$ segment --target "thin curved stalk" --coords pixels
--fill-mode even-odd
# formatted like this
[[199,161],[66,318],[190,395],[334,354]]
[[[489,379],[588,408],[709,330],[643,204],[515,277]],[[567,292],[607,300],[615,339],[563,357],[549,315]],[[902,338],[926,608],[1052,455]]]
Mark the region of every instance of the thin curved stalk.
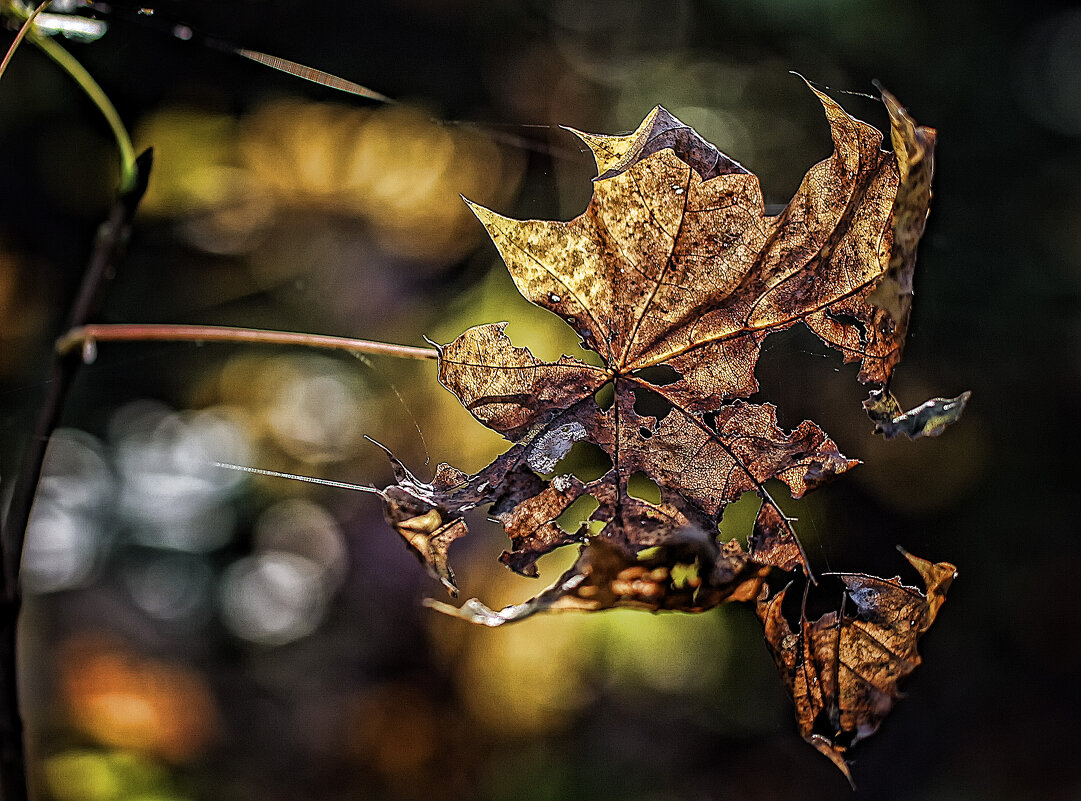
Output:
[[52,39],[31,32],[27,38],[71,77],[100,111],[111,129],[118,148],[120,160],[120,181],[119,194],[125,194],[131,191],[135,185],[136,178],[135,153],[131,139],[116,109],[104,91],[77,59]]
[[259,344],[289,345],[340,350],[357,353],[423,360],[436,360],[440,352],[434,348],[422,348],[367,340],[279,331],[216,326],[155,324],[97,324],[79,326],[71,329],[58,340],[56,346],[58,355],[63,356],[82,350],[85,358],[93,356],[95,345],[100,342],[143,342],[147,341],[252,343]]
[[0,77],[2,77],[8,66],[14,54],[32,27],[36,18],[52,0],[43,0],[26,18],[0,64]]

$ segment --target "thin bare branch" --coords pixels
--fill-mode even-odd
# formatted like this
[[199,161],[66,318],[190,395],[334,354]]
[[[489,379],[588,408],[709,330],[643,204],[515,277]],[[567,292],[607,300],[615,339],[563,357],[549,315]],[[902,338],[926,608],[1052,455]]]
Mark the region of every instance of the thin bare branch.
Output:
[[80,351],[91,355],[97,342],[143,342],[148,341],[249,343],[260,344],[288,345],[341,350],[356,353],[422,360],[434,360],[438,358],[439,350],[351,338],[235,327],[161,324],[97,324],[73,327],[56,342],[57,353],[62,356]]
[[[26,761],[19,701],[17,661],[17,631],[22,598],[19,583],[20,567],[27,529],[49,439],[59,421],[69,392],[80,365],[78,357],[57,355],[54,359],[46,395],[40,408],[31,438],[12,489],[11,501],[0,536],[0,555],[2,562],[0,573],[0,796],[6,801],[24,801],[28,799]],[[69,327],[80,325],[97,314],[104,284],[112,275],[129,236],[136,209],[145,191],[153,154],[148,150],[135,161],[135,180],[129,190],[120,194],[107,220],[101,227],[69,319]]]

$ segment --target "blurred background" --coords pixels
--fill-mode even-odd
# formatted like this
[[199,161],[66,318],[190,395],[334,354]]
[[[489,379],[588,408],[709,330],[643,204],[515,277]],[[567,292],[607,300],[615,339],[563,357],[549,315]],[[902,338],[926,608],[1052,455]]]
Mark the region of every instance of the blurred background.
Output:
[[[141,148],[152,145],[157,158],[129,252],[108,292],[104,321],[242,325],[419,344],[448,341],[470,325],[509,319],[512,339],[549,358],[578,347],[569,327],[522,300],[459,194],[513,216],[570,219],[586,206],[596,168],[564,126],[605,133],[629,132],[659,102],[761,178],[767,203],[783,204],[831,144],[819,104],[789,69],[836,89],[867,92],[876,78],[940,135],[935,203],[919,256],[913,324],[894,390],[904,405],[972,389],[967,416],[938,440],[886,443],[871,436],[854,370],[801,329],[770,338],[760,364],[761,399],[778,403],[783,425],[814,418],[861,467],[789,508],[817,570],[853,570],[918,581],[893,546],[961,570],[902,701],[877,735],[853,751],[857,797],[872,799],[1081,798],[1077,769],[1078,558],[1072,470],[1081,375],[1081,13],[1073,3],[992,2],[898,3],[881,0],[628,0],[502,3],[494,0],[400,0],[380,4],[175,0],[139,7],[120,1],[97,41],[65,43],[106,89]],[[249,346],[108,343],[80,376],[50,449],[24,559],[23,690],[37,797],[57,801],[427,799],[850,799],[841,774],[803,742],[751,608],[734,605],[695,617],[622,612],[535,618],[504,630],[478,629],[420,606],[443,593],[388,528],[372,495],[203,467],[208,458],[383,487],[391,473],[376,438],[425,479],[441,460],[476,471],[506,444],[477,423],[435,381],[433,364]],[[0,484],[6,496],[44,390],[50,353],[116,184],[117,156],[100,114],[51,62],[25,45],[0,83]],[[496,606],[525,599],[557,577],[573,553],[542,559],[540,584],[499,566],[503,534],[481,517],[450,553],[464,594]],[[204,35],[327,70],[402,101],[394,106],[361,100],[283,75],[202,43]],[[864,97],[836,95],[851,113],[884,128],[884,108]],[[739,503],[725,515],[724,532],[745,538],[756,507]]]

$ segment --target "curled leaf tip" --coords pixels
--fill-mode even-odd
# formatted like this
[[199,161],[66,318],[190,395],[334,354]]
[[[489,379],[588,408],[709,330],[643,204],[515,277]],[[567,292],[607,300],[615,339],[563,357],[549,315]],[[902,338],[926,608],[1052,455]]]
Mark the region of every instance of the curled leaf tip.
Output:
[[847,749],[832,742],[822,735],[811,735],[806,741],[833,763],[836,768],[840,771],[848,782],[852,790],[857,789],[849,766],[844,756]]
[[518,605],[506,607],[500,610],[493,610],[476,598],[471,598],[458,607],[432,599],[425,599],[424,605],[443,614],[475,624],[490,627],[498,627],[510,622],[516,622],[532,615],[541,610],[529,602]]
[[907,110],[894,95],[884,88],[881,83],[876,80],[874,84],[880,95],[881,99],[887,110],[891,120],[892,125],[898,128],[915,130],[917,126],[915,122]]

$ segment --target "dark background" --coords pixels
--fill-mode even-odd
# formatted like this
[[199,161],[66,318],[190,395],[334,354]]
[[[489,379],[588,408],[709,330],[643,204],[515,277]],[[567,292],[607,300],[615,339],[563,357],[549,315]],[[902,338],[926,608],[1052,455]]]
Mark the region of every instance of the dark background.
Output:
[[[894,388],[904,405],[972,389],[967,416],[938,440],[884,443],[871,437],[854,371],[799,330],[770,339],[759,369],[763,398],[777,403],[786,426],[811,416],[864,466],[791,507],[815,567],[916,579],[893,546],[958,565],[960,576],[921,651],[925,659],[882,731],[853,751],[857,797],[880,799],[1076,799],[1079,629],[1074,475],[1081,353],[1081,13],[1071,4],[838,0],[511,3],[464,0],[305,4],[251,1],[157,3],[140,18],[122,1],[99,42],[66,44],[100,82],[141,146],[155,145],[157,162],[129,252],[108,292],[106,321],[236,324],[416,344],[447,341],[472,324],[508,319],[515,342],[548,357],[576,346],[566,326],[520,299],[458,193],[514,216],[571,218],[585,207],[595,167],[563,125],[604,133],[628,132],[659,102],[761,177],[767,202],[782,205],[831,144],[819,106],[790,69],[836,89],[868,92],[876,78],[940,135],[932,217],[918,257],[913,325]],[[432,365],[260,347],[107,344],[80,377],[52,451],[27,549],[23,687],[38,797],[59,799],[743,799],[852,797],[844,778],[801,740],[751,610],[734,606],[692,618],[627,612],[535,619],[505,630],[479,630],[421,607],[441,592],[387,529],[371,495],[192,467],[191,454],[357,483],[387,482],[390,470],[369,434],[426,477],[440,460],[475,470],[501,447],[436,384]],[[116,153],[99,113],[53,64],[24,44],[0,84],[0,476],[6,496],[44,387],[50,350],[116,184]],[[539,591],[498,566],[501,534],[481,522],[451,553],[464,592],[497,606]],[[390,107],[296,80],[202,43],[202,34],[327,70],[403,101]],[[850,112],[883,128],[887,115],[874,99],[835,94]],[[725,516],[725,532],[744,536],[754,510],[740,503]],[[194,29],[190,42],[171,35],[178,22]],[[545,582],[567,561],[541,562]]]

